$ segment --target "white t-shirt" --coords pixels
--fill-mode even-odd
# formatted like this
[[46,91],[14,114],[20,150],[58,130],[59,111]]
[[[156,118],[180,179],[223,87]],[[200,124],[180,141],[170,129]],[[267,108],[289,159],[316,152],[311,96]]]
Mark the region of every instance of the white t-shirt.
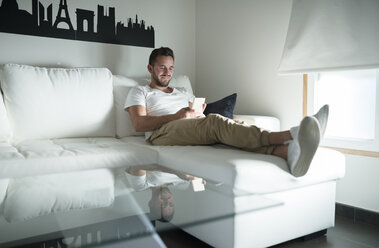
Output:
[[131,186],[132,186],[135,191],[142,191],[147,189],[151,187],[156,187],[164,185],[173,185],[179,187],[180,189],[184,189],[188,187],[190,183],[190,181],[188,180],[184,180],[178,177],[177,175],[169,173],[158,171],[146,171],[146,174],[142,176],[138,176],[132,175],[127,172],[125,172],[126,177],[130,185]]
[[[124,109],[125,109],[131,106],[140,105],[144,106],[146,110],[148,116],[160,116],[164,115],[173,114],[185,107],[188,107],[188,102],[193,102],[195,96],[188,92],[187,92],[185,88],[173,88],[173,93],[166,93],[161,91],[157,89],[152,88],[148,85],[143,86],[136,86],[132,88],[129,92],[125,102]],[[145,138],[147,139],[151,136],[152,132],[145,132]]]

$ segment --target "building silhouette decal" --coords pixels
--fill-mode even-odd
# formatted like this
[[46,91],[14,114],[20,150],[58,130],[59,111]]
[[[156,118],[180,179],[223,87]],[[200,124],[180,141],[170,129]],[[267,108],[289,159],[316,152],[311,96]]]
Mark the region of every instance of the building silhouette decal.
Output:
[[[154,47],[155,34],[153,26],[146,26],[144,19],[139,21],[137,14],[135,19],[128,18],[126,25],[120,21],[116,23],[114,7],[104,8],[104,6],[97,5],[97,13],[91,10],[81,9],[77,8],[75,12],[77,24],[76,31],[71,21],[67,4],[67,0],[59,0],[58,12],[54,21],[53,16],[53,3],[46,7],[37,0],[32,0],[32,14],[25,10],[20,9],[16,0],[3,0],[0,9],[0,32],[30,35],[77,40],[107,43],[147,47]],[[97,24],[96,28],[97,32],[95,32],[95,18],[97,18]]]

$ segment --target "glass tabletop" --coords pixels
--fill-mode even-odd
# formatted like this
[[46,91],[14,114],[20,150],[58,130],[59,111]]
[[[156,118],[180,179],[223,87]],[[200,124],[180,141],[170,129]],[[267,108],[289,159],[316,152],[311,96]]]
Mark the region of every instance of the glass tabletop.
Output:
[[165,247],[160,244],[156,233],[178,228],[192,227],[232,217],[261,209],[282,205],[280,201],[243,191],[226,184],[202,177],[197,177],[156,165],[131,167],[126,171],[117,170],[115,197],[114,202],[109,206],[99,208],[83,209],[75,209],[43,215],[29,220],[13,223],[9,223],[4,220],[0,220],[0,247],[109,247],[130,242],[136,242],[142,238],[146,244],[146,237],[151,237],[158,247]]

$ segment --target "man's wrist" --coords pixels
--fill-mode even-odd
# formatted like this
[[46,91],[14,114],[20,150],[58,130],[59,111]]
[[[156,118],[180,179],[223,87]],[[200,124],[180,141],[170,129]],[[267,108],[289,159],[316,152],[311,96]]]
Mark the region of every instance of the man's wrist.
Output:
[[146,175],[146,170],[137,169],[136,167],[130,167],[129,169],[128,167],[127,173],[128,173],[135,176],[142,176]]
[[180,119],[180,117],[178,113],[173,114],[169,115],[168,121],[169,120],[168,122],[173,121],[179,119]]

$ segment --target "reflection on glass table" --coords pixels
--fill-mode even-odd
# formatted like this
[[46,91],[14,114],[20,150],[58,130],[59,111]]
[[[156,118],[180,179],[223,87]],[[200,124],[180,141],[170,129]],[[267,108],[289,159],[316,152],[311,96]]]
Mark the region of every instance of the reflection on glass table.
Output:
[[[128,185],[135,190],[132,194],[140,207],[147,213],[149,218],[155,226],[156,230],[162,232],[174,228],[185,228],[200,225],[214,221],[230,218],[236,215],[258,210],[264,208],[277,206],[282,204],[281,202],[237,189],[225,184],[207,179],[191,175],[160,166],[142,167],[130,167],[126,174]],[[164,223],[168,222],[172,225],[161,225],[162,221]]]
[[[131,167],[126,170],[112,170],[115,179],[114,190],[115,197],[113,202],[107,206],[78,209],[68,209],[34,217],[23,221],[8,222],[5,218],[0,219],[0,247],[127,247],[133,247],[136,243],[145,247],[166,247],[156,233],[176,228],[194,228],[198,226],[264,208],[279,206],[281,202],[239,190],[227,185],[204,178],[187,174],[156,165]],[[33,199],[32,203],[45,200],[41,199]]]
[[175,190],[185,190],[192,185],[194,192],[204,191],[206,182],[204,179],[183,173],[160,166],[135,166],[128,169],[125,174],[130,187],[134,189],[137,192],[147,190],[151,190],[151,197],[147,204],[149,208],[149,215],[152,220],[159,220],[163,222],[169,222],[174,217],[175,207],[174,198],[170,189],[171,187]]

